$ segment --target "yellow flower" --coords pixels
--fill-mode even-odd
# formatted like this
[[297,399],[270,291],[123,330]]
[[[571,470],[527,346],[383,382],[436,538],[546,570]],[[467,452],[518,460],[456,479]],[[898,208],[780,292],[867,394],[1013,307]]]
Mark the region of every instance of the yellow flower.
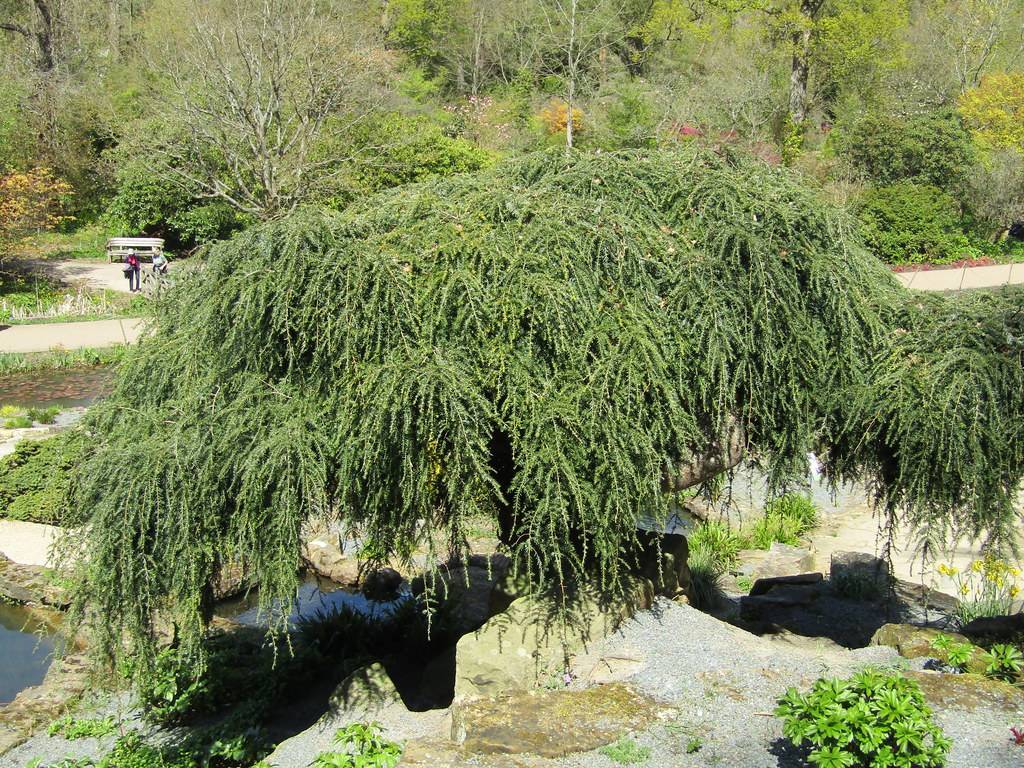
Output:
[[950,570],[950,566],[944,564],[939,564],[938,569],[939,573],[943,575],[951,575]]
[[1021,572],[1019,568],[1014,567],[1010,569],[1010,573],[1015,577],[1020,576]]
[[965,596],[969,593],[969,589],[967,584],[963,584],[960,588],[960,594]]
[[1011,598],[1016,598],[1020,593],[1020,588],[1015,585],[1010,587],[1009,593]]
[[978,560],[971,563],[971,570],[977,573],[983,572],[984,566],[982,561]]

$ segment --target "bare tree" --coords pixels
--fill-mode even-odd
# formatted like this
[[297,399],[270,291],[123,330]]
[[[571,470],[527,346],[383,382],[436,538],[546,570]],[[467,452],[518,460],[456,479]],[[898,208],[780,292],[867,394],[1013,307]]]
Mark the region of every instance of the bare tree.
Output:
[[376,46],[345,13],[344,3],[327,6],[316,0],[188,0],[188,18],[180,20],[177,34],[170,18],[162,26],[168,37],[158,41],[153,67],[169,87],[160,95],[171,100],[161,108],[172,119],[172,130],[148,143],[162,173],[209,197],[222,199],[242,212],[263,218],[293,209],[324,176],[338,173],[342,158],[317,156],[318,142],[330,121],[332,130],[344,130],[346,125],[364,118],[371,109],[379,90],[374,76],[381,68]]
[[60,19],[60,0],[17,0],[0,4],[0,30],[20,36],[31,43],[35,50],[36,68],[42,73],[47,73],[53,70],[56,64],[56,49]]
[[578,96],[587,61],[623,38],[626,32],[617,24],[622,3],[611,0],[541,0],[541,6],[543,13],[546,36],[554,42],[559,55],[556,65],[565,82],[565,94],[567,111],[565,133],[567,152],[574,146],[574,119]]

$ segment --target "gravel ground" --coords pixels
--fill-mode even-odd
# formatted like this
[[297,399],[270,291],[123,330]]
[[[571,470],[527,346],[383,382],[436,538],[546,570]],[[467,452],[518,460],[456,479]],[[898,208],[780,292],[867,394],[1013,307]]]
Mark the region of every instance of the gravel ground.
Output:
[[[887,647],[872,647],[850,651],[828,644],[775,642],[752,635],[687,606],[660,600],[653,610],[642,613],[586,656],[618,656],[639,660],[627,682],[665,706],[666,718],[632,737],[652,751],[647,768],[693,768],[709,766],[728,768],[797,768],[802,764],[781,736],[781,723],[771,715],[777,697],[792,685],[805,689],[822,675],[846,676],[868,665],[908,669],[912,666]],[[983,709],[971,711],[940,710],[935,714],[954,745],[947,768],[1021,768],[1024,764],[1024,750],[1010,745],[1008,727],[1024,721],[1024,715]],[[350,714],[353,720],[377,719],[390,738],[442,740],[450,728],[447,712],[409,713],[398,703],[373,712]],[[0,767],[23,768],[32,758],[42,758],[44,764],[63,757],[101,754],[109,744],[87,740],[72,742],[43,733],[0,759]],[[329,750],[335,729],[345,723],[325,721],[280,744],[269,761],[278,768],[305,768],[319,751]],[[552,760],[514,756],[483,757],[436,766],[521,766],[527,768],[614,768],[619,764],[595,751]],[[89,715],[98,717],[121,709],[135,728],[122,698]],[[583,668],[573,686],[582,687]],[[687,745],[700,747],[688,754]]]
[[[662,601],[651,611],[640,614],[604,643],[603,653],[631,655],[644,648],[645,666],[627,681],[654,698],[678,709],[680,718],[668,728],[659,725],[636,737],[638,742],[652,748],[651,766],[724,766],[740,768],[784,768],[800,765],[783,746],[780,721],[770,715],[777,697],[792,685],[805,689],[822,675],[846,676],[867,665],[907,667],[907,663],[888,647],[871,647],[850,651],[824,645],[807,649],[772,642],[746,633],[689,607]],[[1024,763],[1024,751],[1009,744],[1008,726],[1015,722],[1008,714],[980,708],[972,712],[948,710],[937,712],[938,720],[954,743],[947,768],[1020,768]],[[557,764],[577,768],[610,768],[616,764],[602,755],[588,754],[564,759]],[[693,755],[685,755],[685,744],[693,737],[701,738],[702,748]]]

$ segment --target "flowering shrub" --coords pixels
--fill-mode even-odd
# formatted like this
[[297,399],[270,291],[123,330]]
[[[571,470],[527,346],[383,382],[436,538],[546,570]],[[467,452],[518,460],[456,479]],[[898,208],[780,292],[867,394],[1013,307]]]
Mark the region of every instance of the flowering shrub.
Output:
[[957,596],[962,600],[955,617],[962,626],[975,618],[1007,615],[1014,612],[1014,604],[1021,592],[1017,581],[1021,574],[1021,570],[1003,559],[987,554],[962,571],[954,565],[942,564],[938,567],[939,573],[951,577],[955,584]]
[[[568,104],[560,99],[553,99],[539,112],[539,117],[548,133],[554,135],[565,131],[568,121]],[[578,133],[583,132],[585,126],[583,112],[578,106],[574,105],[572,110],[573,132]]]

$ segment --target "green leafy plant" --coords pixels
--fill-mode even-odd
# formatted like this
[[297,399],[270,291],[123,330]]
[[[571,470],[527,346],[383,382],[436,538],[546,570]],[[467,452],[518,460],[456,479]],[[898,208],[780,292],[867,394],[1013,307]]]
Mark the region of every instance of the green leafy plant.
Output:
[[47,731],[50,736],[63,735],[66,739],[73,740],[85,738],[100,738],[115,732],[117,725],[113,715],[102,718],[78,718],[68,715],[57,720],[50,724]]
[[5,429],[21,429],[33,426],[33,422],[32,419],[24,415],[20,415],[4,420],[3,425]]
[[986,665],[985,674],[990,677],[1010,682],[1015,681],[1024,667],[1024,655],[1015,645],[1005,644],[995,644],[984,653],[982,659]]
[[875,670],[865,670],[846,680],[820,678],[806,695],[791,687],[779,701],[775,714],[783,719],[783,733],[797,746],[810,745],[809,761],[819,768],[853,768],[863,766],[902,768],[939,768],[945,765],[950,743],[932,719],[932,714],[917,683],[898,675],[885,674]]
[[969,643],[955,641],[947,635],[940,633],[931,643],[933,649],[943,655],[946,662],[959,672],[964,672],[973,655],[974,647]]
[[28,408],[26,415],[32,422],[43,424],[53,424],[62,409],[58,406],[50,406],[45,408]]
[[703,747],[703,740],[699,737],[691,737],[688,741],[685,747],[686,754],[694,754],[700,751]]
[[742,592],[749,593],[753,586],[754,581],[749,575],[742,575],[736,578],[736,585]]
[[649,760],[651,753],[651,748],[639,745],[634,739],[623,736],[616,741],[599,749],[599,753],[622,765],[632,765],[645,763]]
[[338,751],[322,753],[315,758],[311,768],[394,768],[400,759],[403,749],[400,744],[388,740],[383,736],[380,723],[354,723],[336,732],[335,744],[339,747]]
[[811,499],[804,495],[790,493],[771,501],[766,505],[764,516],[755,523],[750,532],[750,541],[756,549],[769,549],[773,543],[777,542],[794,546],[799,545],[803,537],[817,525],[817,511]]

